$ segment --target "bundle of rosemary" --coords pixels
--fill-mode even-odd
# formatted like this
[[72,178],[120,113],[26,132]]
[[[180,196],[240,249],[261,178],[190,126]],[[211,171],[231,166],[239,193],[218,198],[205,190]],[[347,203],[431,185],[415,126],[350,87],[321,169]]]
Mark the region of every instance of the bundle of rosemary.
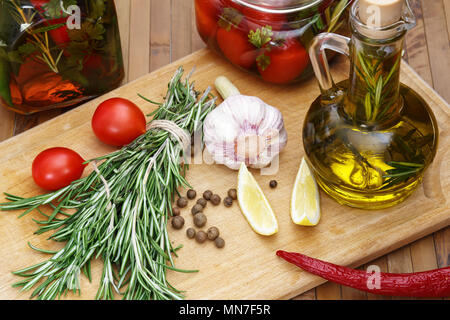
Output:
[[[103,271],[96,299],[114,299],[115,293],[123,295],[123,299],[182,299],[182,293],[170,285],[166,279],[167,269],[183,272],[193,272],[176,269],[172,258],[178,248],[172,248],[166,226],[171,213],[171,204],[179,186],[189,187],[184,177],[187,165],[183,165],[184,151],[172,130],[162,130],[151,125],[155,122],[168,122],[191,135],[200,128],[206,115],[215,107],[215,99],[208,89],[199,97],[188,77],[182,82],[183,70],[180,66],[170,82],[165,100],[152,114],[153,119],[147,132],[129,145],[113,153],[89,161],[96,168],[91,174],[58,191],[26,199],[9,194],[5,195],[11,202],[0,204],[1,211],[27,209],[21,216],[36,210],[45,217],[42,221],[35,220],[40,226],[36,234],[55,231],[49,239],[67,243],[61,250],[54,252],[31,247],[41,252],[51,254],[51,259],[13,273],[26,279],[13,285],[24,290],[35,288],[31,296],[40,299],[56,299],[70,291],[80,292],[80,275],[82,271],[91,282],[91,259],[101,258],[103,262]],[[44,213],[40,206],[49,206],[53,209],[51,214]],[[75,213],[69,214],[69,209]]]

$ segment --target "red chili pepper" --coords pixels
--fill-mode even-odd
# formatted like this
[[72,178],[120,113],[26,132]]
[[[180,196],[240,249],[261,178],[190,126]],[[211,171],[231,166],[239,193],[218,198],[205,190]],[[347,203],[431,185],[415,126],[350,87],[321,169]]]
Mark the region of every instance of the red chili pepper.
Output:
[[[304,270],[330,281],[374,294],[383,295],[409,297],[450,297],[450,267],[443,268],[424,272],[412,273],[386,273],[380,272],[379,274],[371,273],[361,270],[357,270],[346,267],[340,266],[327,262],[309,257],[302,254],[286,252],[281,250],[276,253],[280,257]],[[373,280],[379,276],[379,282],[374,284]]]

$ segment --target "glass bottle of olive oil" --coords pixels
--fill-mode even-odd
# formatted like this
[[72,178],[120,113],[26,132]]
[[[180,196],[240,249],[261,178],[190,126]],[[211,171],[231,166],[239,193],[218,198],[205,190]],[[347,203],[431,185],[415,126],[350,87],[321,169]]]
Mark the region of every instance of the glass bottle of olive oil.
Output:
[[[410,88],[400,83],[400,70],[404,37],[408,29],[415,25],[415,19],[409,5],[405,6],[401,20],[387,27],[377,28],[376,32],[370,27],[360,21],[358,14],[358,1],[352,6],[350,22],[352,30],[352,39],[328,33],[316,36],[310,50],[311,59],[322,93],[313,103],[305,119],[303,130],[303,140],[308,162],[313,170],[318,183],[325,192],[342,204],[365,209],[378,209],[393,206],[405,200],[416,188],[422,179],[424,172],[433,160],[437,149],[438,139],[438,130],[435,117],[426,102]],[[332,79],[325,55],[324,49],[330,49],[348,55],[351,62],[350,79],[335,85]]]

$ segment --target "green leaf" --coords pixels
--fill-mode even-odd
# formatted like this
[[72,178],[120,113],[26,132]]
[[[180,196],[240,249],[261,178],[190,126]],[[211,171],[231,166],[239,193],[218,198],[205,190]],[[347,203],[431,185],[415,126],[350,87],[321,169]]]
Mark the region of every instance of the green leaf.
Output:
[[92,19],[96,20],[104,16],[104,15],[106,11],[106,5],[104,0],[90,0],[89,2],[90,8],[89,17]]
[[18,47],[18,51],[22,57],[26,57],[33,53],[37,51],[38,49],[33,43],[29,42],[26,43]]
[[272,39],[273,34],[271,26],[267,25],[267,26],[256,29],[256,31],[252,30],[250,30],[248,37],[250,43],[254,45],[257,48],[261,48],[265,45],[269,43]]
[[341,0],[336,6],[333,11],[329,27],[328,28],[328,32],[332,32],[336,30],[336,25],[338,22],[347,5],[348,5],[348,0]]
[[45,12],[46,17],[54,19],[65,17],[68,15],[64,13],[61,7],[61,4],[63,5],[65,10],[66,9],[72,5],[77,5],[77,0],[62,0],[62,3],[61,2],[61,0],[50,0],[50,1],[43,5]]
[[367,93],[365,99],[365,104],[364,102],[365,107],[366,117],[367,121],[371,120],[372,116],[372,111],[371,98],[369,93]]
[[223,9],[222,13],[219,17],[218,26],[229,31],[231,30],[231,27],[238,27],[238,26],[241,22],[244,16],[243,16],[241,12],[233,8],[228,7]]
[[386,78],[383,84],[383,86],[386,86],[392,77],[394,73],[398,71],[398,68],[401,61],[401,56],[400,56],[395,63],[390,72]]
[[256,59],[258,66],[263,70],[261,71],[265,71],[268,66],[270,65],[271,61],[270,57],[266,55],[264,53],[260,55],[256,58]]
[[384,77],[380,76],[377,83],[376,87],[375,96],[375,109],[379,109],[380,104],[381,100],[381,96],[383,88],[383,78]]
[[43,33],[60,28],[66,25],[63,23],[59,24],[51,25],[35,29],[31,32],[32,34]]

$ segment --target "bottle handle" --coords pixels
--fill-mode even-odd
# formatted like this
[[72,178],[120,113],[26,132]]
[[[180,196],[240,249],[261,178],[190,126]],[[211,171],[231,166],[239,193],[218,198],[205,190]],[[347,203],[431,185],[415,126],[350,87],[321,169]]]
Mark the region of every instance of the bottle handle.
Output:
[[333,99],[339,91],[333,80],[331,75],[328,61],[326,56],[325,49],[327,49],[346,55],[348,58],[350,54],[350,38],[340,35],[332,33],[321,33],[314,38],[309,49],[309,53],[313,69],[318,80],[323,97],[329,99]]

